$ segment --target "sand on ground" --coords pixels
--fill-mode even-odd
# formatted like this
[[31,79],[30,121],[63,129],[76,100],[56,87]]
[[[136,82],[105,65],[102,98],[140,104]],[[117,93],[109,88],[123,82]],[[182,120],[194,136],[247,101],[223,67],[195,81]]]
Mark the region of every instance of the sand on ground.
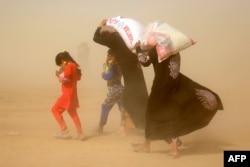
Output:
[[[143,142],[143,131],[139,131],[126,136],[121,136],[116,133],[119,127],[120,116],[117,105],[111,111],[104,135],[96,135],[95,130],[98,123],[100,111],[100,105],[105,95],[105,91],[98,90],[86,86],[79,88],[80,107],[78,111],[84,129],[85,135],[89,137],[87,141],[69,140],[63,140],[57,139],[53,136],[59,129],[59,128],[50,110],[52,104],[60,93],[60,89],[55,87],[40,89],[20,90],[0,90],[0,162],[0,166],[7,167],[54,167],[56,166],[67,167],[71,166],[78,167],[86,166],[91,167],[122,167],[124,166],[151,167],[157,164],[157,166],[177,166],[208,167],[210,166],[219,167],[223,166],[223,150],[245,150],[250,149],[250,135],[247,128],[250,124],[248,120],[250,113],[241,111],[241,114],[232,107],[226,107],[226,111],[219,111],[210,124],[206,127],[200,130],[185,136],[181,137],[183,144],[180,148],[181,157],[177,159],[167,155],[172,147],[163,141],[156,141],[152,142],[150,153],[138,153],[133,151],[130,145],[133,142]],[[72,135],[75,133],[75,128],[69,116],[66,112],[64,116]]]

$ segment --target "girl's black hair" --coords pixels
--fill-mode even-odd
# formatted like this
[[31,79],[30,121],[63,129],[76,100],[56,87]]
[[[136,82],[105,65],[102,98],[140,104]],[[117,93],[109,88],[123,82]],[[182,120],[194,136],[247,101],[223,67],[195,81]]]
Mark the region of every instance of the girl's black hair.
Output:
[[58,53],[56,56],[55,61],[56,65],[60,66],[62,62],[62,60],[65,61],[70,61],[74,63],[79,67],[78,63],[73,59],[67,51],[65,51]]

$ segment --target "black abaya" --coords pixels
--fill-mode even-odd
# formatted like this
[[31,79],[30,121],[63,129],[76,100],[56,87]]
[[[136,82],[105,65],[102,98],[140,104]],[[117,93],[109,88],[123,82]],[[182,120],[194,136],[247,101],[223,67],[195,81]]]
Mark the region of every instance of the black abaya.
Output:
[[124,107],[130,115],[133,122],[137,128],[145,128],[145,117],[146,107],[148,96],[146,85],[142,69],[137,59],[137,55],[130,51],[121,37],[118,32],[109,33],[105,35],[101,35],[100,32],[101,28],[97,28],[95,32],[93,40],[97,43],[101,44],[106,46],[114,51],[117,61],[120,65],[124,80],[124,88],[122,100]]
[[208,125],[218,110],[223,110],[222,102],[217,94],[209,89],[193,81],[181,73],[179,72],[180,64],[180,55],[178,54],[170,56],[169,58],[160,63],[158,61],[156,49],[152,49],[148,54],[150,59],[142,65],[147,66],[152,63],[154,68],[155,75],[148,101],[146,115],[146,119],[145,138],[151,140],[167,140],[185,135]]

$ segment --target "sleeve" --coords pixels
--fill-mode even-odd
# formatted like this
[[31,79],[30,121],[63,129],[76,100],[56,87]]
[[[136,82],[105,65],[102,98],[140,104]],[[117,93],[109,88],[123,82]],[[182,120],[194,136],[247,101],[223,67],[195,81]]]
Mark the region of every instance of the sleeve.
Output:
[[103,73],[102,76],[104,80],[108,80],[112,78],[115,74],[117,70],[117,67],[115,65],[111,65],[110,69],[107,73]]
[[[115,48],[113,47],[117,48],[121,45],[124,46],[122,45],[126,46],[119,34],[118,32],[107,33],[106,35],[101,35],[101,27],[98,27],[95,32],[94,34],[93,41],[99,44],[106,46],[110,48]],[[123,45],[120,43],[124,43]]]
[[180,68],[180,54],[178,53],[176,54],[171,56],[170,58],[169,65],[168,64],[170,71],[170,77],[171,75],[173,79],[175,79],[179,76]]
[[102,28],[98,27],[95,32],[94,34],[93,41],[102,45],[105,45],[105,42],[103,38],[102,38],[100,33],[101,29]]
[[106,37],[101,36],[101,32],[100,34],[101,30],[101,27],[98,27],[95,32],[94,34],[93,41],[99,44],[109,47],[112,45],[111,41],[109,37],[110,36],[104,36]]
[[138,58],[138,59],[140,63],[141,64],[145,67],[149,66],[151,63],[151,61],[149,55],[145,54],[147,53],[142,53],[141,49],[139,48],[141,47],[137,47],[136,50]]
[[73,64],[74,63],[68,63],[65,68],[64,73],[64,77],[67,78],[71,78],[73,67],[74,69]]

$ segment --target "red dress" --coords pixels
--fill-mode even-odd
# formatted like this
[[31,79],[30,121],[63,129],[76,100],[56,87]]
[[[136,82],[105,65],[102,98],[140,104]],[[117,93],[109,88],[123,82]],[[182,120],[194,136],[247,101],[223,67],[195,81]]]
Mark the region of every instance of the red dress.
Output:
[[79,76],[77,68],[77,65],[69,61],[65,68],[64,73],[64,78],[67,78],[68,81],[66,81],[62,82],[62,95],[58,98],[56,102],[53,106],[52,108],[52,112],[55,118],[59,124],[61,128],[61,130],[63,130],[67,129],[67,127],[62,115],[65,110],[67,110],[75,125],[77,130],[78,134],[82,133],[82,129],[80,120],[76,110],[79,106],[79,104],[77,92],[77,81],[79,80]]
[[57,105],[67,110],[71,109],[75,109],[79,107],[79,104],[77,92],[77,83],[78,79],[77,68],[76,64],[69,62],[66,66],[65,70],[64,71],[64,77],[69,79],[69,81],[65,82],[63,82],[61,87],[62,89],[62,94],[58,99],[56,103],[56,105]]

